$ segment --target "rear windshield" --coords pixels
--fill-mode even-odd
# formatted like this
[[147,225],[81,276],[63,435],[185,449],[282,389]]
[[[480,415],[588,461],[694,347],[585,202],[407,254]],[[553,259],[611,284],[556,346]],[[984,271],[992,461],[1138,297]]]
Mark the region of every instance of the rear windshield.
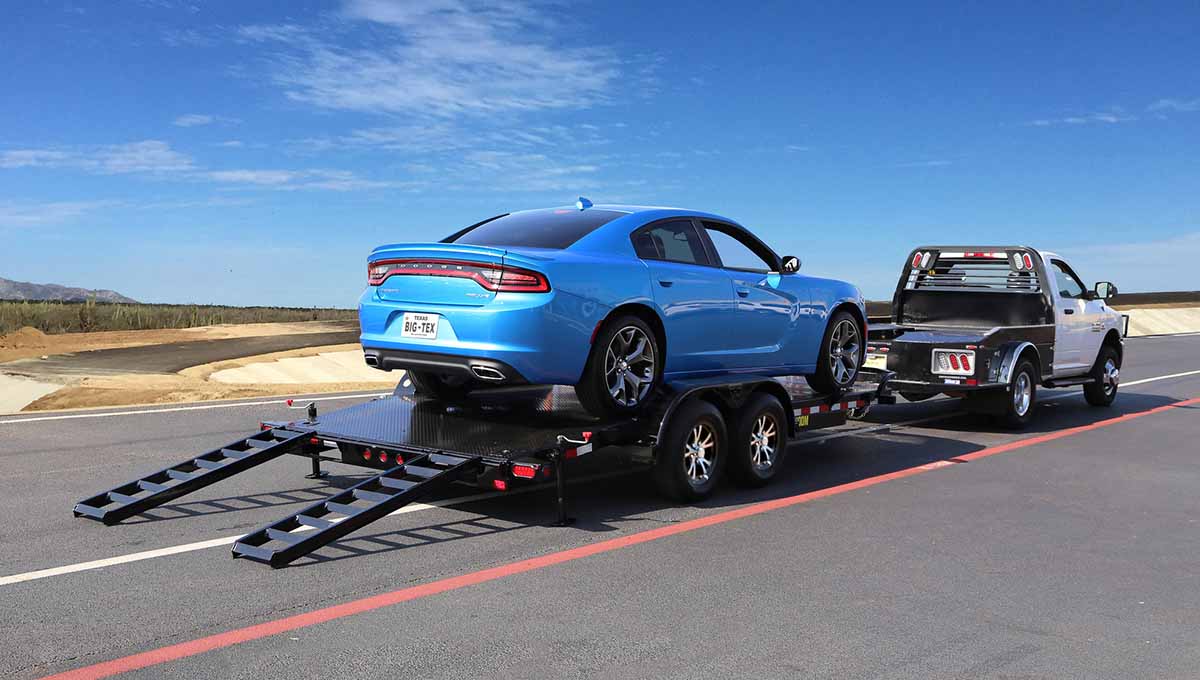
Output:
[[565,249],[595,229],[624,214],[616,211],[592,209],[582,211],[571,209],[543,209],[508,214],[492,219],[447,238],[445,242],[473,245]]

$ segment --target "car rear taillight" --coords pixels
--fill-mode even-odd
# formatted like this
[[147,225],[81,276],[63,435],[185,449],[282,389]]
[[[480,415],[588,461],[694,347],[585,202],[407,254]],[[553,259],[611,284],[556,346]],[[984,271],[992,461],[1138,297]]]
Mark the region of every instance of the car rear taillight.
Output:
[[522,292],[537,293],[550,291],[548,279],[541,273],[509,265],[451,260],[411,259],[373,261],[368,267],[368,283],[376,287],[392,276],[427,276],[471,279],[487,290],[495,292]]

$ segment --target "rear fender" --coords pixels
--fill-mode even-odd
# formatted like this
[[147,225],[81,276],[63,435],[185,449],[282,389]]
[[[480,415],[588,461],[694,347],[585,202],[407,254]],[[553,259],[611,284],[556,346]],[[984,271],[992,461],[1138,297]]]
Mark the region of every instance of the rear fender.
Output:
[[989,370],[989,382],[999,383],[1008,385],[1019,358],[1027,351],[1032,352],[1035,364],[1041,373],[1042,365],[1040,355],[1035,345],[1029,341],[1007,343],[1001,347],[997,353],[999,360],[994,362]]

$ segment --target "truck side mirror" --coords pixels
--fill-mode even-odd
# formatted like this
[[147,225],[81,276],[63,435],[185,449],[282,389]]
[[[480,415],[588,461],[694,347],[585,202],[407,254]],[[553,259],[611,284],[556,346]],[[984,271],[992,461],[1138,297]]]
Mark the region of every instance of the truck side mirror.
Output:
[[782,258],[782,273],[788,274],[798,272],[802,263],[798,257],[789,255]]
[[1117,287],[1111,282],[1102,281],[1097,283],[1094,288],[1094,293],[1096,298],[1106,300],[1110,299],[1117,294]]

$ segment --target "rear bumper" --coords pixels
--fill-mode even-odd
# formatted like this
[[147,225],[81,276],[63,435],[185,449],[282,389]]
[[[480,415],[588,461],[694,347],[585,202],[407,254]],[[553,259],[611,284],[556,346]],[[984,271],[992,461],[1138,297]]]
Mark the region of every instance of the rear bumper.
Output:
[[959,383],[918,381],[895,378],[888,382],[888,388],[893,391],[921,394],[936,394],[952,392],[956,393],[998,389],[1008,387],[1003,383],[982,383],[970,385],[966,384],[965,380]]
[[521,373],[507,363],[491,358],[407,350],[364,347],[364,360],[369,365],[383,370],[406,369],[420,370],[447,375],[463,375],[493,383],[509,385],[527,383],[528,381]]

